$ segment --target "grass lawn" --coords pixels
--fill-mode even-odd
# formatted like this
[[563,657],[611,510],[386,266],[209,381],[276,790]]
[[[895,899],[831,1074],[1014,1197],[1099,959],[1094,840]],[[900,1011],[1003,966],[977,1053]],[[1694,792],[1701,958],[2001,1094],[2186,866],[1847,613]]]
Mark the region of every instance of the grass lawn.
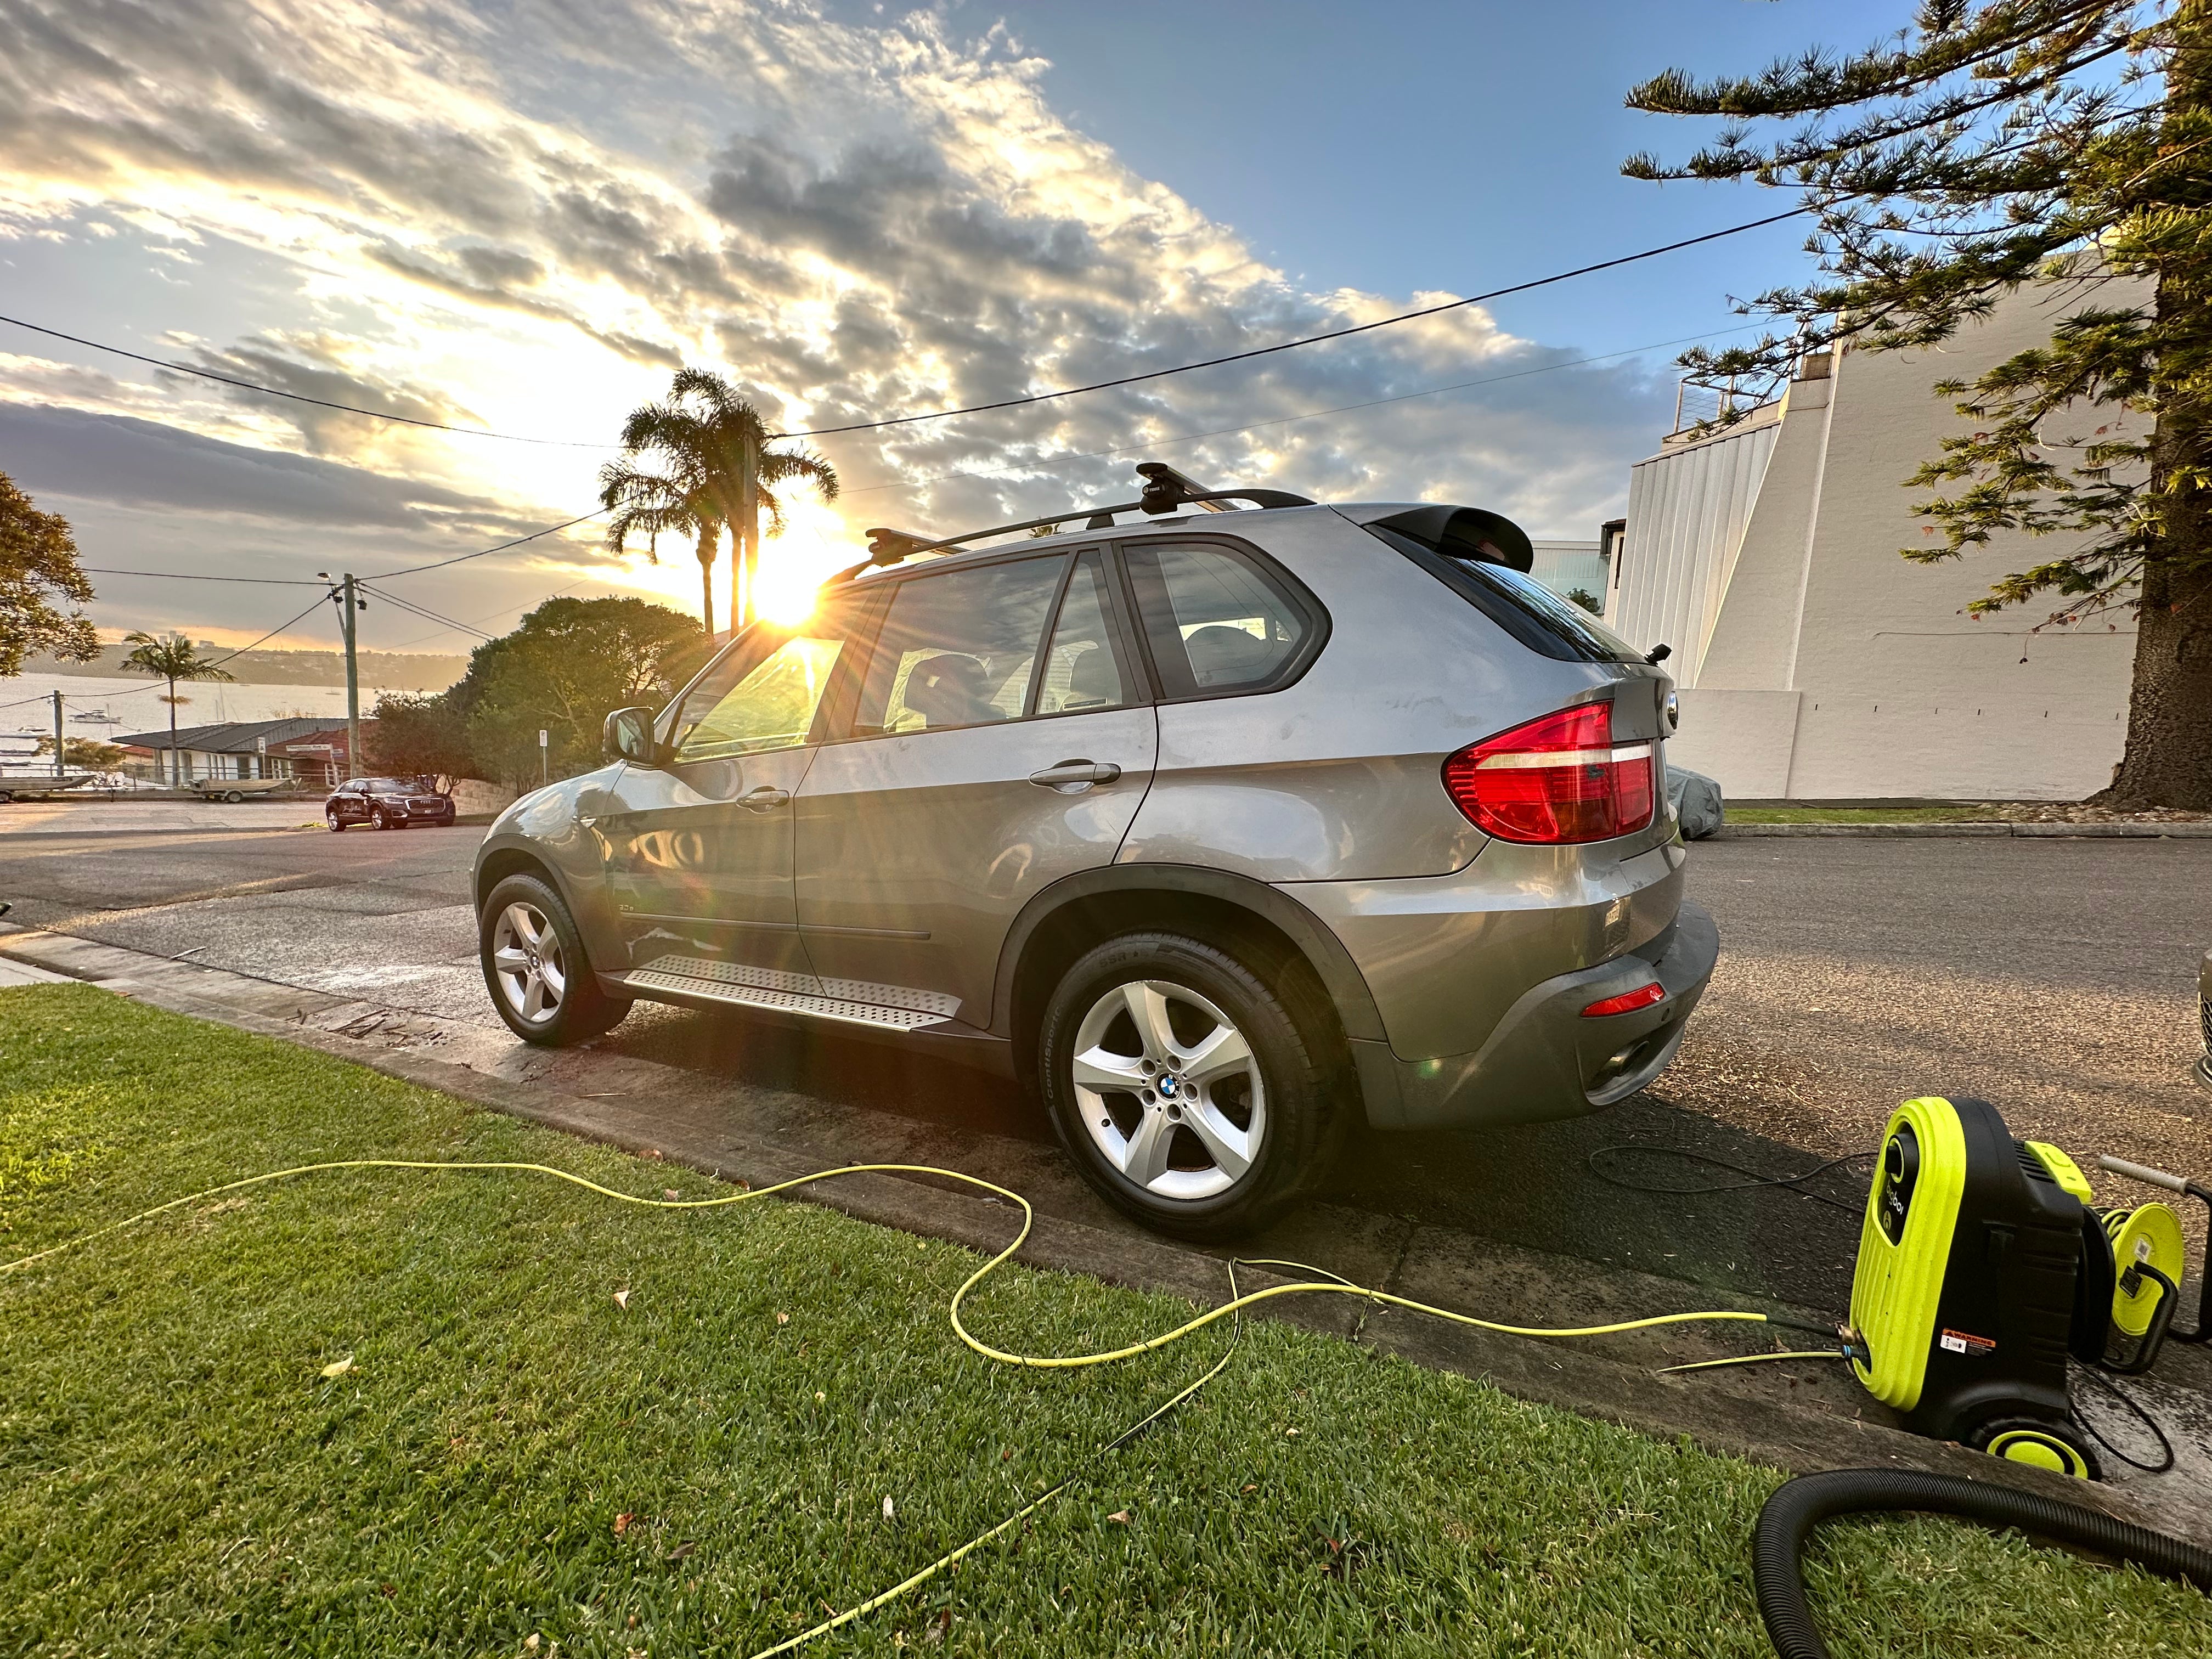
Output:
[[2003,816],[2002,808],[1976,805],[1894,807],[1740,806],[1729,805],[1725,815],[1730,823],[1884,823],[1999,821]]
[[[694,1214],[645,1212],[528,1176],[372,1173],[307,1177],[195,1205],[0,1279],[0,1653],[744,1656],[870,1595],[994,1523],[1219,1356],[1225,1331],[1114,1368],[1048,1374],[988,1364],[957,1344],[942,1310],[975,1255],[779,1200]],[[1488,1388],[1262,1320],[1212,1387],[1002,1540],[809,1652],[1762,1656],[1747,1535],[1777,1473],[1516,1401]],[[705,1177],[585,1145],[309,1052],[71,986],[0,990],[0,1260],[11,1260],[171,1197],[273,1167],[354,1156],[544,1160],[639,1194],[708,1192]],[[2212,1653],[2212,1604],[2195,1591],[1929,1519],[1829,1528],[1811,1573],[1838,1653],[2089,1656]],[[1038,1352],[1120,1342],[1188,1316],[1188,1304],[1010,1267],[969,1305],[981,1334]]]

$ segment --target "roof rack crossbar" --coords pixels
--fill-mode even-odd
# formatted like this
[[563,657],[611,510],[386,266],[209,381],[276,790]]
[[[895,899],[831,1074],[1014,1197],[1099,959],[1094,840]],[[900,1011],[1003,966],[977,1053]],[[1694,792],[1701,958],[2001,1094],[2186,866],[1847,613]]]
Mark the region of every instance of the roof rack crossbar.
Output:
[[1074,518],[1084,517],[1087,531],[1112,529],[1115,515],[1137,510],[1156,517],[1192,505],[1213,512],[1224,511],[1226,502],[1243,501],[1261,508],[1315,506],[1310,498],[1285,491],[1265,489],[1204,490],[1187,476],[1162,462],[1146,462],[1136,469],[1147,480],[1142,497],[1137,501],[1066,511],[1060,514],[936,538],[887,526],[868,529],[869,557],[830,578],[830,584],[849,581],[870,568],[894,564],[917,555],[953,548],[988,537],[1023,531],[1057,527]]

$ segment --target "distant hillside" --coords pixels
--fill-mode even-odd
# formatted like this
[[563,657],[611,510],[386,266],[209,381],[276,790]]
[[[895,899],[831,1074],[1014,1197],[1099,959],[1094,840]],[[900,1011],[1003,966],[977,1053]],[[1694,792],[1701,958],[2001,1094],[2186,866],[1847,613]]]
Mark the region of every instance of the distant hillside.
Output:
[[[343,686],[343,658],[337,651],[251,650],[228,659],[222,665],[239,682],[249,684]],[[389,653],[364,650],[359,653],[359,679],[364,690],[372,686],[424,691],[441,691],[458,681],[467,670],[465,657]],[[119,643],[104,647],[98,659],[82,662],[64,662],[39,656],[26,659],[23,672],[70,676],[112,678],[127,674],[121,663],[131,647]],[[221,648],[204,650],[204,655],[222,656]]]

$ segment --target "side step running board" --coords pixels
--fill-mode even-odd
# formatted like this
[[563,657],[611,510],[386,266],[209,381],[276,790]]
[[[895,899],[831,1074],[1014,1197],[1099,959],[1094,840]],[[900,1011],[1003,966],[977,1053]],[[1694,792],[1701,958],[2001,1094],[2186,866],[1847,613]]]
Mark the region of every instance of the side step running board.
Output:
[[646,994],[664,994],[721,1005],[792,1012],[840,1022],[903,1031],[942,1023],[948,1016],[936,1010],[898,1007],[821,994],[769,988],[654,969],[641,969],[618,976],[623,983]]

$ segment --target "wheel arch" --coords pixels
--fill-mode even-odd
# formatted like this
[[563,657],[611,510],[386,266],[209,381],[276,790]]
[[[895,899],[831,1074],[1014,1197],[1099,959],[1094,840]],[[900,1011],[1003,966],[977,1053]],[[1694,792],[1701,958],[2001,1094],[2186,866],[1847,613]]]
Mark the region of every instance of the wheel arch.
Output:
[[514,845],[487,850],[478,860],[474,878],[474,908],[479,912],[497,884],[516,874],[529,874],[544,881],[560,895],[574,916],[576,910],[567,887],[557,872],[545,860],[526,848]]
[[1340,940],[1307,908],[1276,888],[1249,877],[1199,866],[1134,862],[1105,866],[1067,877],[1033,896],[1018,915],[1002,946],[994,995],[991,1030],[1012,1037],[1018,1068],[1026,1072],[1034,1056],[1036,1029],[1054,984],[1083,952],[1115,934],[1148,927],[1169,927],[1226,947],[1241,945],[1304,968],[1310,975],[1327,1014],[1345,1037],[1382,1039],[1384,1028],[1367,984]]
[[472,880],[473,907],[480,921],[485,902],[501,882],[518,873],[532,876],[547,884],[560,898],[577,927],[594,970],[603,975],[619,971],[628,962],[627,949],[603,898],[594,902],[594,895],[579,891],[579,884],[569,879],[557,861],[524,841],[488,846],[479,853]]

